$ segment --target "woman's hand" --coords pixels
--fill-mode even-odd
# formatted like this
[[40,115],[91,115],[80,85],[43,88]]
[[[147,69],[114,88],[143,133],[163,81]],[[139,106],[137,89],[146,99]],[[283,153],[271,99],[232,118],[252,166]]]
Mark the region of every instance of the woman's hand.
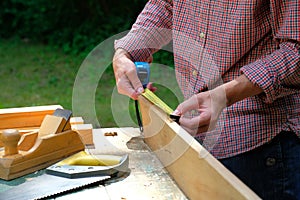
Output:
[[[220,86],[212,90],[206,92],[202,92],[181,103],[173,113],[181,116],[179,121],[180,125],[192,135],[208,131],[215,129],[216,124],[223,109],[227,106],[229,106],[245,98],[260,94],[264,91],[253,83],[244,75],[241,75],[235,79]],[[193,110],[198,112],[198,114],[190,117],[187,114],[188,112]]]
[[113,67],[116,80],[117,89],[120,94],[126,95],[135,100],[137,100],[139,95],[144,91],[142,84],[139,79],[137,75],[135,64],[132,61],[130,56],[128,52],[122,49],[117,49],[114,55],[113,60]]
[[179,122],[182,127],[189,133],[194,136],[199,133],[205,132],[214,129],[220,115],[222,111],[226,106],[226,97],[225,90],[221,87],[216,88],[216,89],[200,93],[193,96],[187,100],[178,105],[176,109],[173,114],[181,116]]

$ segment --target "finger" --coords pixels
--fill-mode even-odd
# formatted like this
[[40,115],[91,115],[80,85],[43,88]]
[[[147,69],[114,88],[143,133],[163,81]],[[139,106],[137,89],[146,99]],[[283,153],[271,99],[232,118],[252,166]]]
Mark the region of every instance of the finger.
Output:
[[184,130],[188,132],[190,135],[195,136],[197,133],[196,129],[191,129],[187,127],[183,126],[181,126]]
[[196,135],[202,133],[207,132],[209,128],[209,126],[202,126],[198,128]]
[[[117,68],[119,69],[115,70],[115,74],[118,91],[121,94],[126,95],[130,97],[135,100],[137,100],[139,93],[140,95],[143,91],[143,88],[141,87],[136,90],[133,86],[133,85],[130,81],[127,75],[127,71],[122,68]],[[129,65],[131,64],[129,63],[128,63]]]
[[136,92],[129,81],[125,75],[120,78],[119,77],[116,83],[118,91],[121,94],[126,95],[135,100],[137,100],[139,95],[138,92]]
[[183,129],[187,131],[190,135],[195,136],[198,134],[202,133],[207,132],[207,131],[209,127],[207,126],[198,127],[197,129],[191,129],[187,127],[183,126],[181,126]]
[[113,67],[116,80],[117,84],[118,92],[125,95],[129,96],[134,99],[137,99],[138,95],[143,92],[143,88],[138,78],[137,78],[135,66],[131,59],[130,60],[130,55],[125,51],[121,49],[119,49],[115,52],[113,60]]
[[193,95],[193,96],[180,104],[179,104],[174,112],[174,114],[181,115],[182,115],[187,112],[191,110],[195,110],[198,109],[199,105],[196,95]]
[[131,68],[130,69],[126,71],[126,75],[128,78],[132,86],[135,90],[136,92],[141,93],[144,91],[141,81],[139,80],[135,66],[131,66]]
[[147,88],[151,91],[154,92],[158,89],[155,87],[154,87],[152,82],[150,82],[147,84]]
[[199,127],[208,126],[209,126],[210,122],[210,115],[205,112],[203,112],[198,115],[198,116],[191,118],[189,118],[182,116],[179,121],[180,123],[180,125],[184,126],[190,129],[198,129]]

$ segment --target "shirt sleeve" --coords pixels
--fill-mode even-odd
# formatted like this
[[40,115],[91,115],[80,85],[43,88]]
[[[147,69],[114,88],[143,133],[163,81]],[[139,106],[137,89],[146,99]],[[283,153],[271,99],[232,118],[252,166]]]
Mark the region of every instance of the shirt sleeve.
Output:
[[133,25],[131,29],[126,36],[120,39],[115,41],[115,49],[122,48],[129,52],[134,61],[147,61],[152,60],[152,54],[163,46],[167,44],[171,41],[172,37],[172,2],[165,0],[149,0]]
[[271,25],[274,39],[278,42],[278,49],[272,53],[252,63],[241,68],[241,72],[245,74],[249,80],[264,90],[264,92],[261,96],[266,103],[271,103],[277,99],[284,96],[298,92],[300,92],[300,31],[299,27],[300,23],[300,5],[299,1],[294,1],[271,1],[270,7],[271,11]]

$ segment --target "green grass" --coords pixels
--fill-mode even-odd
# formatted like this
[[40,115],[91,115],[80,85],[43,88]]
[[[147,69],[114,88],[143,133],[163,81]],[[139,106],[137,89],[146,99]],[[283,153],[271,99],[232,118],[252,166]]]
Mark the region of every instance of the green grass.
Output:
[[73,81],[77,70],[80,65],[82,59],[65,55],[58,50],[39,44],[33,44],[15,40],[2,41],[0,44],[0,77],[1,81],[0,88],[1,93],[0,100],[0,108],[8,107],[31,106],[51,104],[60,104],[69,109],[71,104],[71,98]]
[[[85,57],[85,55],[78,56],[65,54],[60,50],[50,46],[17,40],[0,40],[0,95],[0,108],[4,108],[32,106],[58,104],[67,109],[72,109],[72,97],[73,87],[77,72]],[[111,102],[112,93],[115,86],[115,79],[110,66],[101,77],[96,90],[95,99],[96,104],[95,107],[98,119],[102,127],[127,126],[126,122],[122,124],[116,123],[115,118],[112,113]],[[170,90],[158,84],[158,90],[157,95],[161,97],[168,104],[174,109],[178,102]],[[117,105],[118,114],[122,116],[122,112],[128,112],[129,111],[132,123],[128,122],[128,126],[135,126],[136,124],[133,101],[123,97],[121,98],[128,102],[125,106]],[[165,76],[158,71],[151,74],[154,77]]]

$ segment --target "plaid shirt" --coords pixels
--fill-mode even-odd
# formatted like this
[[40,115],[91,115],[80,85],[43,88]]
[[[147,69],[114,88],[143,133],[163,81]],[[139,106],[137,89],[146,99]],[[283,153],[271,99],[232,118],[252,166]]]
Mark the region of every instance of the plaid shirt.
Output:
[[247,98],[232,105],[224,110],[219,128],[209,133],[196,136],[203,140],[205,147],[209,149],[216,158],[223,158],[233,156],[251,150],[268,142],[283,130],[294,131],[300,138],[300,9],[299,0],[281,1],[272,0],[268,1],[212,1],[208,0],[196,1],[192,0],[178,1],[149,0],[129,33],[123,38],[115,42],[115,48],[123,48],[129,52],[134,60],[143,61],[148,60],[155,51],[172,41],[175,61],[177,80],[185,97],[188,98],[192,95],[214,87],[215,81],[227,82],[244,73],[250,81],[259,86],[264,90],[263,94]]

